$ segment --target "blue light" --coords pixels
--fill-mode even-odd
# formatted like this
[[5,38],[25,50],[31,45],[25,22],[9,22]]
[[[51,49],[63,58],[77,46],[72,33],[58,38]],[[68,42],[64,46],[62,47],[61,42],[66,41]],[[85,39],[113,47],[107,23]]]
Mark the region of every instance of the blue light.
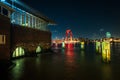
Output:
[[10,0],[13,1],[17,1],[15,0]]
[[1,2],[5,2],[7,0],[1,0]]

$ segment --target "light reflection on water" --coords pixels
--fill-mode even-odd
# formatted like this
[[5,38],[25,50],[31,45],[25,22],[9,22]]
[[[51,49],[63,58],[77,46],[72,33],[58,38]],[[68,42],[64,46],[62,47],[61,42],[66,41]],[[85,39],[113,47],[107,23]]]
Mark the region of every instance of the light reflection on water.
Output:
[[76,66],[76,55],[74,51],[75,50],[65,50],[65,64],[67,67],[67,69],[72,68]]
[[110,52],[110,63],[106,62],[106,60],[107,56],[104,56],[102,55],[104,51],[96,52],[96,47],[95,45],[91,43],[91,44],[84,45],[85,49],[80,49],[80,46],[75,48],[74,50],[68,50],[60,48],[54,49],[54,53],[47,53],[38,55],[38,57],[29,57],[21,59],[15,60],[16,65],[9,73],[9,80],[16,80],[20,79],[33,80],[41,80],[39,79],[46,80],[82,80],[89,80],[87,79],[94,80],[119,80],[120,68],[120,52],[119,54],[120,49],[120,45],[118,42],[116,45],[116,43],[109,45],[111,46],[108,52]]
[[109,63],[111,60],[111,45],[109,41],[105,41],[101,42],[97,41],[96,44],[96,52],[101,54],[102,60],[104,62]]

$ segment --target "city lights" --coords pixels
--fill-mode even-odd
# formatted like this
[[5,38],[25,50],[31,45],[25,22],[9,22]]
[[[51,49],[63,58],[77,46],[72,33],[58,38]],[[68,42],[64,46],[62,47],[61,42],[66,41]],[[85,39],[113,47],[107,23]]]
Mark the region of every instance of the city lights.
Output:
[[[79,0],[74,1],[74,0],[34,0],[0,0],[0,75],[4,78],[0,78],[0,79],[9,80],[49,80],[107,80],[119,80],[120,78],[119,73],[120,75],[120,30],[120,6],[119,1],[111,0],[108,2],[104,0],[95,0],[97,1],[87,0],[83,1]],[[55,19],[55,23],[53,20],[50,19]],[[45,15],[41,14],[44,13]]]

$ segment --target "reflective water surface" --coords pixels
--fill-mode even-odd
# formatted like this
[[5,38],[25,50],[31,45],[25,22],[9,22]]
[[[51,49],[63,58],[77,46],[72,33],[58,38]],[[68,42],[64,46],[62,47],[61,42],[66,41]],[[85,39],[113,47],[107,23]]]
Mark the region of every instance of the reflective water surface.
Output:
[[14,67],[6,73],[5,72],[6,77],[3,78],[7,78],[9,80],[120,80],[120,43],[118,43],[110,44],[110,52],[108,48],[108,51],[106,50],[107,53],[110,53],[108,54],[102,55],[104,51],[101,51],[101,49],[96,49],[96,48],[95,44],[91,43],[90,44],[86,44],[84,47],[84,49],[82,49],[78,46],[73,50],[69,50],[57,48],[58,49],[53,49],[54,53],[48,52],[50,53],[39,54],[38,56],[34,57],[28,57],[14,60],[13,62],[16,64],[15,67]]

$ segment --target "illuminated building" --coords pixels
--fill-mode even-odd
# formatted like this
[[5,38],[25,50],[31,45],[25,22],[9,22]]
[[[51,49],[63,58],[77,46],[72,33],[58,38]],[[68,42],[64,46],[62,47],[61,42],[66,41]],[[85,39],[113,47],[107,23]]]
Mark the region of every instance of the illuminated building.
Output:
[[[67,31],[66,29],[66,33],[65,44],[65,48],[68,49],[72,50],[74,47],[74,42],[72,38],[73,36],[72,32],[69,28]],[[68,38],[69,36],[70,34],[70,38]]]
[[[15,3],[13,1],[10,3],[11,0],[8,2],[5,0],[0,0],[0,60],[10,60],[10,58],[22,56],[27,55],[34,54],[36,51],[36,53],[41,52],[41,51],[50,49],[51,43],[51,33],[48,29],[47,26],[50,24],[54,24],[54,22],[46,17],[31,9],[31,12],[23,10],[14,5]],[[13,0],[15,1],[17,0]],[[31,54],[28,54],[29,53]]]

